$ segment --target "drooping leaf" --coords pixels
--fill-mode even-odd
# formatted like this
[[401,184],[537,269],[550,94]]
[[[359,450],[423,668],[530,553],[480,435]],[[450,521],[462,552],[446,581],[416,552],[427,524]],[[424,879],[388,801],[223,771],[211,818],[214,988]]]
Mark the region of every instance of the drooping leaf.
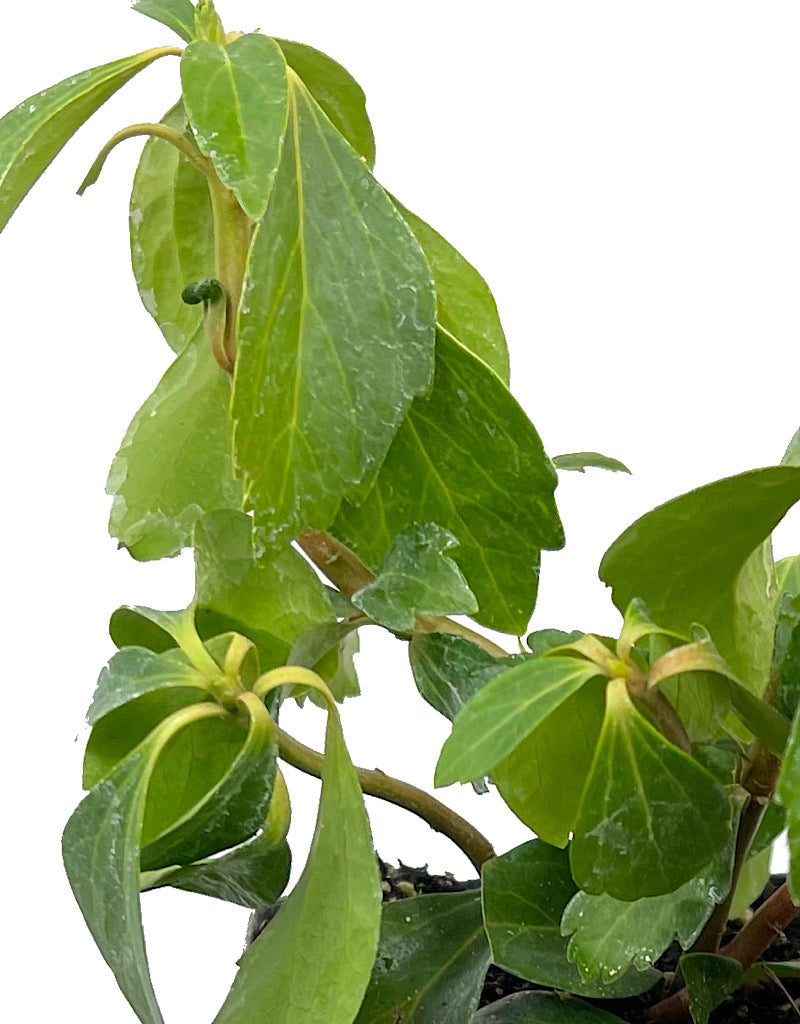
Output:
[[416,634],[409,643],[409,657],[416,686],[424,700],[442,715],[452,721],[473,695],[495,676],[507,670],[518,658],[499,659],[492,656],[470,640],[460,636],[447,634]]
[[375,580],[352,596],[353,604],[376,622],[398,632],[413,631],[417,614],[429,615],[468,614],[477,611],[477,603],[456,563],[445,552],[459,545],[452,533],[433,523],[409,526],[396,537],[383,559]]
[[793,718],[791,730],[776,789],[778,799],[785,809],[790,857],[790,864],[787,880],[792,897],[795,901],[800,902],[800,711]]
[[577,892],[570,870],[568,854],[539,840],[533,840],[487,862],[483,869],[483,899],[485,924],[490,944],[493,963],[510,972],[537,984],[591,997],[612,998],[638,994],[651,988],[659,976],[654,970],[630,971],[606,985],[600,979],[583,981],[576,966],[567,960],[567,940],[561,935],[559,925],[564,909]]
[[79,73],[25,100],[0,119],[0,231],[5,227],[18,205],[69,139],[103,103],[134,76],[158,58],[175,52],[170,48],[162,46]]
[[279,163],[288,110],[286,64],[281,49],[274,40],[258,33],[249,33],[224,45],[204,39],[192,41],[184,52],[181,62],[181,78],[185,108],[199,148],[212,162],[222,182],[235,193],[243,209],[256,222],[264,216]]
[[203,334],[197,334],[171,365],[154,391],[134,417],[111,468],[106,491],[113,497],[109,531],[139,561],[172,556],[190,543],[194,524],[207,511],[242,508],[242,488],[234,473],[231,455],[231,432],[227,412],[231,384],[225,372],[215,363]]
[[195,8],[190,0],[136,0],[132,9],[161,23],[170,28],[186,42],[191,42],[194,34],[194,14]]
[[552,495],[558,479],[533,426],[498,377],[445,332],[437,332],[435,378],[430,394],[415,401],[396,437],[372,490],[360,505],[345,504],[331,531],[373,568],[377,567],[395,536],[412,523],[437,522],[460,541],[453,555],[480,605],[475,618],[487,627],[518,634],[525,630],[535,604],[541,550],[563,546],[563,530]]
[[496,676],[476,693],[454,720],[453,730],[444,745],[436,768],[435,786],[446,786],[458,781],[465,782],[488,773],[568,698],[599,673],[596,666],[582,659],[552,656],[526,660]]
[[593,894],[607,894],[626,902],[671,892],[694,877],[723,848],[731,833],[731,810],[724,790],[703,766],[667,741],[636,709],[621,678],[607,683],[606,714],[590,774],[585,786],[569,852],[573,876],[581,889]]
[[551,993],[524,991],[513,994],[486,1006],[475,1015],[469,1024],[619,1024],[621,1019],[593,1005],[585,1003],[578,999],[566,998],[560,993]]
[[592,452],[581,452],[554,456],[552,460],[557,469],[564,471],[575,471],[584,474],[587,468],[594,468],[607,470],[613,472],[622,472],[628,474],[632,472],[621,462],[613,458]]
[[482,922],[480,893],[475,890],[451,894],[420,896],[414,899],[389,902],[383,906],[380,941],[371,980],[355,1024],[395,1024],[400,1019],[406,1024],[463,1024],[477,1007],[489,960],[488,944]]
[[680,964],[689,997],[689,1004],[694,1024],[707,1024],[712,1011],[731,994],[741,983],[744,971],[741,964],[737,961],[727,957],[706,953],[691,953],[681,958]]
[[604,716],[604,680],[599,678],[591,681],[569,696],[502,760],[492,768],[492,777],[502,798],[510,808],[538,837],[555,846],[564,848],[574,827],[584,786],[591,767]]
[[634,596],[643,599],[655,621],[678,632],[689,633],[694,622],[705,626],[725,660],[749,687],[759,694],[765,685],[771,656],[773,623],[762,544],[792,505],[800,498],[800,468],[781,466],[747,472],[694,490],[652,510],[629,527],[607,550],[600,565],[600,578],[613,588],[613,601],[621,611]]
[[429,225],[395,200],[398,209],[421,245],[433,273],[437,297],[437,320],[441,327],[454,337],[467,349],[490,367],[506,386],[509,382],[509,359],[505,335],[501,325],[495,301],[487,284],[475,268],[448,242]]
[[270,1024],[352,1024],[368,984],[378,942],[381,907],[380,881],[361,789],[345,745],[338,714],[332,709],[328,717],[319,814],[308,860],[302,876],[276,916],[248,949],[226,1000],[214,1024],[263,1024],[264,1007],[270,1007]]
[[366,99],[362,89],[348,71],[329,56],[310,46],[282,39],[276,39],[290,68],[295,72],[333,125],[352,147],[365,161],[369,170],[373,168],[375,160],[375,142],[371,124],[366,111]]
[[69,819],[63,836],[63,857],[69,881],[87,924],[104,958],[111,968],[121,989],[143,1024],[163,1024],[148,970],[139,900],[139,846],[148,785],[154,767],[164,747],[177,732],[194,722],[226,714],[218,705],[207,702],[177,712],[155,729],[147,741],[136,748],[110,777],[96,786],[84,799]]

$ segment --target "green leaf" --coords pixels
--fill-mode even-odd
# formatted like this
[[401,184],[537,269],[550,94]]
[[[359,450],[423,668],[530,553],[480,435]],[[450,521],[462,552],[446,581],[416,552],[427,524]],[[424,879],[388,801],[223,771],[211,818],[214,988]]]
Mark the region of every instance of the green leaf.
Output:
[[475,268],[448,242],[424,221],[395,200],[395,204],[420,244],[433,273],[437,297],[437,322],[466,348],[490,367],[506,386],[509,382],[509,359],[505,335],[501,325],[495,301],[487,284]]
[[789,739],[776,789],[777,798],[786,811],[786,822],[788,833],[788,842],[790,854],[790,865],[787,880],[793,900],[800,903],[800,711],[793,718]]
[[730,889],[734,844],[730,843],[695,877],[671,893],[627,902],[605,895],[592,895],[579,891],[567,905],[561,920],[561,935],[571,936],[567,950],[567,959],[576,964],[583,979],[601,978],[606,983],[633,967],[640,971],[652,966],[676,937],[684,949],[689,948],[696,940],[715,905],[723,900]]
[[460,1024],[468,1019],[477,1007],[489,961],[488,945],[482,922],[480,893],[475,890],[451,894],[431,895],[386,903],[383,907],[380,942],[371,980],[355,1024],[394,1024],[401,1019],[404,1024]]
[[328,716],[319,814],[308,860],[302,876],[278,913],[246,952],[227,999],[215,1020],[215,1024],[263,1024],[265,1007],[270,1007],[270,1024],[352,1024],[368,984],[378,942],[381,906],[380,880],[359,782],[345,746],[338,715],[333,707]]
[[583,474],[587,468],[594,468],[607,470],[613,472],[622,472],[628,474],[632,472],[621,462],[613,458],[592,452],[582,452],[561,455],[553,457],[553,463],[557,469],[564,471],[575,471]]
[[568,632],[557,629],[550,628],[532,632],[525,638],[525,643],[529,651],[536,657],[546,653],[556,647],[570,645],[581,639],[585,634],[578,630]]
[[765,848],[760,853],[749,856],[742,867],[728,914],[730,920],[744,919],[751,905],[763,892],[770,878],[771,848]]
[[519,658],[498,659],[489,654],[473,642],[463,637],[449,634],[416,634],[409,643],[409,656],[414,679],[419,693],[428,704],[445,717],[452,721],[473,695],[491,679],[517,662]]
[[375,580],[352,596],[353,604],[376,622],[398,632],[408,632],[414,629],[417,614],[427,615],[468,614],[477,611],[477,603],[457,565],[445,552],[459,545],[452,533],[433,523],[408,527],[397,536],[384,557]]
[[592,765],[595,750],[603,723],[605,680],[597,679],[591,681],[567,698],[501,761],[492,768],[492,778],[505,803],[538,837],[555,846],[564,848],[574,827],[584,786]]
[[761,693],[769,671],[773,627],[762,544],[800,495],[800,468],[781,466],[747,472],[694,490],[652,510],[629,527],[607,550],[600,565],[600,578],[613,588],[613,602],[622,611],[633,597],[643,598],[656,622],[678,632],[689,633],[694,623],[701,623],[709,631],[718,649],[734,671],[754,692]]
[[395,536],[412,523],[437,522],[460,541],[453,556],[481,606],[474,617],[487,627],[518,634],[525,630],[536,601],[541,548],[556,549],[563,545],[563,530],[552,495],[558,479],[532,424],[497,376],[444,331],[437,332],[436,370],[431,394],[416,400],[400,429],[372,490],[359,507],[346,503],[331,531],[374,569],[380,562]]
[[158,654],[175,647],[176,642],[170,633],[144,615],[136,607],[122,606],[112,613],[109,623],[109,635],[118,648],[131,647],[143,647],[152,652]]
[[638,994],[652,987],[659,975],[653,970],[631,971],[607,985],[598,980],[583,981],[576,966],[567,960],[567,940],[561,936],[559,925],[564,909],[577,891],[571,875],[568,854],[539,840],[533,840],[487,862],[483,869],[483,892],[484,918],[494,963],[505,970],[537,984],[591,997],[612,998]]
[[671,892],[695,876],[719,852],[731,834],[731,811],[726,793],[703,766],[670,743],[635,709],[622,679],[614,679],[606,687],[606,715],[589,777],[586,783],[570,849],[571,870],[579,887],[592,894],[605,893],[626,902]]
[[226,411],[231,392],[228,376],[216,363],[201,332],[182,351],[132,421],[109,473],[107,491],[113,498],[109,531],[138,560],[150,560],[174,555],[191,542],[193,526],[205,512],[223,508],[241,508],[242,486],[234,475],[231,454],[231,430]]
[[148,971],[139,900],[139,847],[148,784],[155,765],[164,747],[182,728],[208,718],[226,714],[221,707],[207,702],[177,712],[159,726],[144,743],[137,747],[110,777],[96,786],[84,799],[69,819],[63,836],[63,857],[69,881],[87,924],[104,958],[111,968],[121,989],[143,1024],[163,1024]]
[[0,119],[0,231],[4,228],[21,201],[69,139],[104,102],[139,72],[157,59],[173,52],[171,48],[162,47],[153,49],[79,73],[25,100]]
[[786,649],[779,667],[779,705],[785,714],[790,715],[795,714],[800,703],[800,620],[794,626],[786,645]]
[[518,992],[484,1007],[472,1020],[470,1024],[620,1024],[620,1018],[612,1015],[603,1010],[574,998],[565,998],[562,993],[551,993],[525,991]]
[[800,428],[798,428],[787,448],[781,460],[781,465],[800,466]]
[[375,142],[372,128],[366,110],[366,102],[364,92],[347,70],[326,54],[307,45],[282,39],[276,39],[290,68],[296,73],[321,109],[338,131],[365,161],[369,169],[373,168],[375,160]]
[[290,116],[281,161],[270,201],[270,212],[256,230],[239,318],[239,348],[233,394],[236,460],[245,480],[247,498],[267,546],[277,546],[294,536],[304,524],[325,529],[335,516],[343,497],[372,482],[412,398],[428,388],[433,366],[435,299],[430,273],[417,243],[369,170],[328,121],[300,80],[290,73]]
[[689,997],[689,1004],[694,1024],[707,1024],[712,1011],[722,1002],[741,984],[744,972],[741,964],[737,961],[727,957],[706,953],[692,953],[681,958],[680,964]]
[[234,192],[244,210],[255,222],[264,216],[279,163],[288,110],[286,63],[280,48],[275,41],[257,32],[238,37],[226,45],[206,40],[194,40],[186,49],[181,60],[181,78],[185,108],[199,148],[212,162],[222,182]]
[[194,5],[188,0],[136,0],[132,9],[161,23],[170,28],[187,43],[192,41],[194,34]]
[[435,784],[438,788],[458,781],[467,782],[488,773],[568,698],[599,673],[597,666],[582,659],[555,656],[529,659],[510,668],[490,681],[475,694],[454,720],[453,730],[443,747],[436,769]]

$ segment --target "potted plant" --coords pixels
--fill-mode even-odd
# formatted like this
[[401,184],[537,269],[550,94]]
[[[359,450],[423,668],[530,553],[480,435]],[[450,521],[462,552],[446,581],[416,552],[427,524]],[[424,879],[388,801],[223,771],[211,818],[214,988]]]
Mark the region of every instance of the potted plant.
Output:
[[[133,266],[141,297],[176,355],[173,363],[134,419],[110,471],[111,533],[135,559],[154,560],[193,548],[196,596],[182,612],[124,605],[111,616],[110,633],[118,650],[101,673],[91,706],[83,778],[87,792],[63,832],[66,873],[88,926],[130,1006],[144,1024],[162,1022],[145,955],[139,893],[171,885],[256,909],[270,907],[215,1021],[350,1024],[604,1024],[618,1020],[706,1022],[713,1008],[739,987],[771,978],[788,987],[799,967],[760,960],[774,936],[797,915],[798,868],[751,916],[748,909],[765,888],[770,845],[786,826],[793,849],[800,833],[800,737],[795,713],[800,689],[800,555],[773,563],[770,534],[800,496],[800,437],[796,434],[779,464],[715,481],[666,502],[636,520],[607,550],[599,571],[624,622],[617,636],[559,628],[530,632],[512,656],[481,630],[523,635],[535,605],[540,554],[564,544],[554,496],[558,471],[625,467],[593,452],[551,457],[510,391],[505,343],[491,294],[477,272],[437,232],[385,191],[372,175],[374,144],[361,90],[344,68],[316,49],[257,33],[228,33],[208,0],[139,0],[133,7],[176,31],[181,45],[159,47],[78,75],[27,99],[0,121],[0,225],[5,222],[73,132],[135,74],[160,59],[180,59],[182,97],[160,121],[124,128],[102,149],[82,187],[95,183],[111,150],[131,137],[148,137],[134,179],[130,213]],[[382,773],[353,767],[338,706],[358,692],[351,659],[359,629],[375,624],[404,641],[420,696],[454,724],[436,766],[436,785],[493,786],[531,832],[531,839],[499,857],[479,830],[428,793]],[[396,803],[451,838],[480,873],[480,887],[385,902],[363,794]],[[288,802],[281,762],[323,779],[316,830],[302,875],[289,893]],[[281,708],[295,698],[327,713],[324,749],[312,750],[281,727]],[[684,954],[662,971],[653,966],[676,939]],[[747,919],[734,939],[725,935],[729,918]]]

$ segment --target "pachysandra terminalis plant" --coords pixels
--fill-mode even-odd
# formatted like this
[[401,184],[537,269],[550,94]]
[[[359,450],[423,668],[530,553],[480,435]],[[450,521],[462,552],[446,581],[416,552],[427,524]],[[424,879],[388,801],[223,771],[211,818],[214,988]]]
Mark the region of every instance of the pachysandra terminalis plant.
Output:
[[[134,418],[110,470],[111,533],[135,559],[159,559],[194,549],[196,596],[182,612],[123,606],[110,617],[116,652],[101,673],[88,716],[83,799],[66,825],[62,849],[69,881],[97,945],[142,1024],[163,1022],[147,965],[139,893],[170,885],[255,908],[277,903],[289,880],[289,803],[281,760],[323,779],[316,829],[302,876],[242,960],[215,1024],[599,1024],[617,1021],[597,1000],[641,995],[642,1020],[707,1022],[709,1011],[738,985],[768,970],[757,962],[773,933],[796,915],[800,877],[800,555],[773,564],[770,533],[800,495],[800,434],[778,464],[714,482],[657,507],[633,524],[608,548],[599,570],[624,621],[618,638],[554,629],[532,633],[512,656],[450,614],[508,634],[524,634],[536,600],[540,552],[564,544],[554,497],[558,470],[625,467],[595,454],[547,457],[536,431],[508,390],[509,360],[495,304],[481,276],[443,238],[386,192],[373,176],[374,142],[361,88],[337,62],[310,47],[256,33],[226,33],[210,1],[140,0],[133,7],[178,33],[184,47],[163,46],[86,71],[25,100],[0,121],[0,226],[67,141],[105,100],[156,59],[180,58],[180,94],[160,122],[123,128],[102,150],[80,190],[94,182],[115,145],[147,136],[133,184],[130,225],[133,270],[142,299],[176,357]],[[454,725],[437,764],[435,785],[491,783],[533,836],[501,857],[477,830],[425,792],[350,762],[337,704],[359,693],[353,662],[359,627],[377,623],[406,643],[419,695]],[[453,839],[481,873],[481,889],[382,904],[382,889],[363,794],[398,803]],[[765,886],[771,843],[785,827],[793,858],[788,880],[723,947],[725,921],[743,915]],[[281,704],[298,697],[328,712],[324,752],[310,750],[279,728]],[[561,994],[528,991],[477,1009],[489,964]],[[653,964],[676,938],[685,952],[677,972],[664,976]],[[796,964],[769,970],[797,975]]]

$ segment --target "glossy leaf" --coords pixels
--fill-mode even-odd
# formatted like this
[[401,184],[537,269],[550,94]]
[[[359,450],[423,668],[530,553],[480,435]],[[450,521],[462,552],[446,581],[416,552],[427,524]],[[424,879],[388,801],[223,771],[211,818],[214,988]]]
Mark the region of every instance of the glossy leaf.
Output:
[[667,741],[634,707],[622,678],[610,681],[606,693],[606,714],[592,767],[583,795],[570,849],[571,872],[580,888],[592,894],[605,893],[626,902],[671,892],[695,876],[723,848],[731,832],[731,811],[726,793],[703,766]]
[[395,200],[397,207],[420,244],[433,273],[437,297],[437,320],[441,327],[458,340],[463,346],[489,366],[505,384],[509,384],[509,359],[505,335],[501,325],[495,301],[487,284],[478,272],[457,250],[429,225]]
[[584,786],[590,771],[604,716],[604,679],[596,679],[588,683],[570,696],[550,714],[507,756],[492,768],[492,778],[505,803],[538,837],[555,846],[564,848],[574,827]]
[[381,892],[376,860],[360,786],[345,746],[338,715],[333,709],[328,717],[319,814],[309,858],[301,878],[274,919],[247,950],[228,996],[214,1024],[263,1024],[264,1007],[270,1007],[270,1024],[351,1024],[363,999],[374,961],[380,926]]
[[458,781],[465,782],[488,773],[568,698],[599,673],[596,666],[582,659],[552,656],[526,660],[495,677],[476,693],[454,720],[453,731],[445,743],[436,768],[435,786],[446,786]]
[[481,915],[480,892],[467,891],[453,894],[420,896],[414,899],[389,902],[383,905],[380,942],[371,980],[355,1024],[395,1024],[400,1019],[406,1024],[461,1024],[468,1019],[477,1007],[489,961],[489,951]]
[[585,473],[587,468],[594,468],[630,474],[630,470],[619,460],[593,452],[582,452],[554,456],[552,462],[558,470]]
[[694,1024],[707,1024],[712,1011],[731,994],[741,983],[744,972],[741,964],[737,961],[727,957],[706,953],[692,953],[681,958],[680,966],[689,996],[689,1004]]
[[190,42],[194,34],[194,15],[195,7],[190,0],[136,0],[132,9],[161,23],[175,31],[185,42]]
[[593,1005],[585,1003],[578,999],[566,998],[560,993],[531,992],[525,991],[512,994],[485,1007],[473,1018],[470,1024],[620,1024],[620,1019]]
[[519,658],[497,659],[466,638],[449,634],[416,634],[409,643],[409,656],[415,682],[418,690],[427,703],[445,717],[452,721],[473,695],[490,680],[518,661]]
[[233,397],[236,460],[245,480],[246,495],[267,546],[276,546],[293,537],[304,524],[323,529],[331,523],[343,498],[374,478],[413,396],[427,390],[433,369],[435,298],[429,271],[415,239],[365,165],[328,121],[300,80],[291,73],[289,125],[270,202],[270,212],[257,229],[250,254],[249,271],[239,317],[239,347]]
[[276,39],[290,68],[297,74],[314,99],[333,125],[372,170],[375,160],[375,140],[367,112],[364,92],[347,70],[326,54],[307,45],[282,39]]
[[487,627],[518,634],[525,630],[535,605],[541,549],[561,548],[564,535],[552,495],[558,479],[533,426],[498,377],[445,332],[437,332],[436,370],[431,394],[415,401],[396,437],[371,492],[358,507],[346,503],[331,531],[372,567],[377,567],[395,536],[412,523],[437,522],[460,541],[453,555],[480,605],[475,618]]
[[288,110],[286,63],[280,48],[274,40],[258,33],[250,33],[234,39],[225,45],[203,39],[192,41],[181,58],[181,77],[184,103],[198,147],[212,162],[221,181],[234,192],[244,210],[255,222],[264,216],[279,163]]
[[5,226],[21,201],[69,139],[98,108],[134,76],[154,61],[173,52],[169,47],[153,49],[79,73],[25,100],[0,119],[0,231]]
[[175,734],[190,723],[226,713],[213,703],[204,703],[175,713],[152,733],[146,742],[137,747],[116,771],[87,795],[69,819],[63,837],[64,862],[71,887],[93,937],[127,999],[143,1024],[163,1024],[148,970],[139,900],[139,845],[147,791],[152,771],[164,747]]
[[353,604],[376,622],[398,632],[413,631],[417,614],[427,615],[468,614],[477,611],[477,603],[456,563],[445,552],[459,545],[452,533],[433,523],[409,526],[396,537],[383,559],[375,580],[351,596]]
[[483,869],[483,899],[485,924],[490,944],[493,964],[536,984],[592,997],[611,998],[638,994],[651,988],[659,976],[654,970],[631,971],[605,986],[599,979],[583,981],[576,966],[567,960],[567,940],[561,936],[559,925],[564,909],[578,891],[570,873],[568,853],[536,839],[487,862]]
[[231,456],[231,437],[227,411],[231,385],[226,374],[214,361],[203,334],[198,334],[177,358],[132,421],[109,473],[107,490],[113,497],[109,531],[137,560],[150,560],[174,555],[191,542],[193,527],[204,512],[225,508],[240,509],[242,500],[241,483],[235,478]]
[[790,866],[786,877],[793,900],[800,902],[800,713],[796,713],[792,723],[791,730],[776,790],[778,799],[785,809],[790,857]]
[[800,468],[783,466],[757,470],[721,480],[681,496],[643,515],[618,538],[604,555],[600,568],[601,579],[613,588],[613,601],[622,611],[633,597],[644,599],[654,620],[680,633],[688,633],[694,623],[701,623],[710,633],[719,651],[735,672],[754,691],[760,693],[768,675],[772,646],[772,611],[767,594],[767,581],[762,544],[788,510],[800,497]]

